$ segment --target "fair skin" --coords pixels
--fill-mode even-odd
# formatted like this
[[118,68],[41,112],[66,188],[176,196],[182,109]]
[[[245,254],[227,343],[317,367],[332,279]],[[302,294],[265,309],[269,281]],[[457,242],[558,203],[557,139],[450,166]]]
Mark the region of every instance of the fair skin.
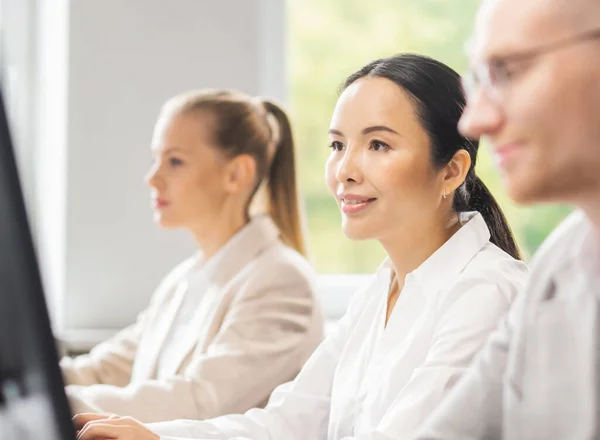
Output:
[[[595,225],[600,229],[600,124],[597,119],[600,111],[600,38],[591,38],[573,43],[530,59],[507,64],[510,75],[500,93],[495,95],[480,87],[470,97],[459,126],[464,135],[486,138],[494,154],[510,197],[519,203],[556,202],[573,204],[582,208]],[[469,49],[469,54],[472,64],[496,59],[574,37],[583,33],[600,29],[600,4],[594,0],[537,0],[524,2],[519,0],[488,0],[481,8]]]
[[[394,308],[406,274],[414,270],[453,235],[460,227],[456,214],[451,210],[453,193],[463,183],[471,163],[468,152],[460,150],[447,165],[440,169],[435,169],[431,162],[428,137],[417,119],[411,101],[399,87],[389,80],[377,78],[362,78],[344,91],[338,100],[331,123],[330,138],[332,152],[326,167],[327,182],[342,212],[342,228],[351,239],[376,239],[385,247],[395,268],[395,280],[390,287],[388,302],[388,318]],[[74,417],[74,423],[79,431],[78,440],[116,439],[121,440],[155,440],[160,438],[134,419],[115,416],[107,420],[107,415],[81,414]],[[344,203],[338,194],[352,194],[374,200],[358,213],[344,213]],[[444,189],[448,197],[443,199]]]
[[[366,77],[355,82],[342,93],[335,108],[329,131],[332,152],[326,164],[326,178],[329,189],[334,196],[342,213],[342,228],[349,238],[358,240],[371,239],[378,240],[387,252],[395,269],[395,280],[392,284],[388,304],[388,319],[402,289],[405,276],[419,266],[460,228],[456,214],[452,210],[452,194],[463,182],[471,163],[469,155],[465,150],[458,151],[450,162],[441,169],[435,169],[431,163],[430,140],[417,118],[413,105],[407,94],[393,82],[383,78]],[[370,201],[352,205],[342,200],[353,196]],[[443,199],[444,189],[448,197]]]
[[77,433],[77,440],[159,440],[160,436],[147,429],[143,424],[132,418],[128,417],[120,417],[115,415],[101,414],[81,414],[74,417],[73,420]]
[[[160,117],[155,129],[152,143],[153,165],[145,179],[151,189],[155,222],[166,228],[186,228],[193,236],[206,259],[213,255],[240,229],[248,222],[247,204],[256,183],[256,162],[247,154],[229,158],[216,146],[212,145],[210,126],[214,123],[212,114],[165,114]],[[103,414],[81,414],[73,418],[78,434],[77,439],[135,439],[154,440],[160,438],[135,419]]]
[[246,205],[255,182],[255,161],[247,155],[240,155],[230,160],[217,146],[212,145],[210,128],[214,117],[207,114],[186,115],[169,113],[160,116],[154,132],[152,143],[153,164],[146,178],[146,182],[150,186],[155,220],[161,226],[167,228],[186,228],[193,236],[198,246],[203,252],[205,258],[210,258],[239,230],[247,223]]

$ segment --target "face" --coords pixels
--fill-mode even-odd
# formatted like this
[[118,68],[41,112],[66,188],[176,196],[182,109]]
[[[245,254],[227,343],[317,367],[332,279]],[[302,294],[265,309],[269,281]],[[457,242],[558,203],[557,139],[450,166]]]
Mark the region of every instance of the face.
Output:
[[225,171],[227,162],[219,150],[210,144],[210,116],[188,115],[165,115],[160,118],[155,128],[152,144],[152,151],[154,162],[146,178],[147,182],[150,187],[155,220],[163,227],[174,228],[186,228],[192,230],[212,227],[218,223],[227,195],[225,188]]
[[383,240],[402,230],[406,231],[420,228],[432,218],[442,199],[442,180],[434,170],[430,160],[429,138],[417,119],[411,102],[404,92],[393,82],[384,78],[365,77],[355,82],[342,93],[336,105],[331,122],[329,136],[331,151],[326,167],[326,177],[329,188],[335,198],[342,213],[342,225],[346,236],[355,239],[376,239]]
[[[509,194],[516,202],[525,203],[547,201],[577,203],[600,190],[600,125],[598,118],[600,111],[600,39],[578,42],[527,60],[508,63],[505,84],[495,96],[479,87],[470,98],[459,126],[464,134],[475,138],[483,136],[491,147]],[[470,57],[473,63],[501,59],[506,56],[575,36],[583,32],[600,28],[600,9],[589,0],[486,0],[480,10],[470,48]],[[589,13],[576,17],[572,13],[580,7],[590,9]]]

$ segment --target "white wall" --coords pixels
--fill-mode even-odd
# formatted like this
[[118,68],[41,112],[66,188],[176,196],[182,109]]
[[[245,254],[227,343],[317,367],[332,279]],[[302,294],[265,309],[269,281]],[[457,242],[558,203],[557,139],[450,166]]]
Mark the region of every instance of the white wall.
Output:
[[[142,179],[150,163],[149,139],[160,104],[174,94],[194,87],[235,87],[252,94],[271,95],[285,101],[286,95],[284,0],[25,0],[2,0],[3,19],[12,19],[5,40],[11,76],[10,100],[20,164],[55,329],[76,350],[85,350],[133,320],[138,311],[144,307],[157,283],[173,266],[195,250],[190,239],[181,232],[159,230],[152,222],[148,191]],[[350,295],[365,277],[323,276],[320,281],[325,311],[333,322],[344,312]]]
[[82,327],[119,326],[129,321],[134,311],[139,310],[166,271],[194,249],[184,236],[160,232],[150,221],[151,215],[148,192],[141,179],[150,162],[149,144],[151,129],[160,105],[172,95],[186,89],[202,87],[236,87],[254,95],[260,92],[259,2],[244,0],[211,1],[181,0],[166,2],[162,0],[113,0],[89,1],[73,0],[70,7],[69,70],[68,184],[65,299],[65,327]]
[[[28,125],[31,120],[31,111],[33,107],[34,91],[31,86],[35,59],[35,34],[30,24],[35,19],[36,9],[36,0],[0,0],[0,15],[2,31],[2,38],[0,42],[2,63],[2,86],[7,112],[11,126],[15,129],[12,134],[14,142],[19,145],[16,157],[21,173],[23,189],[27,196],[28,201],[32,200],[34,189],[34,170],[26,165],[32,162],[33,148],[33,135]],[[34,210],[33,206],[29,204],[27,209]]]
[[33,79],[31,87],[35,97],[32,101],[31,116],[31,128],[33,143],[33,152],[29,166],[33,173],[34,192],[31,196],[32,216],[35,228],[37,249],[50,310],[53,321],[58,327],[62,326],[64,319],[63,299],[65,295],[65,254],[67,246],[65,239],[66,226],[67,180],[66,166],[68,158],[67,140],[66,136],[68,120],[67,105],[68,79],[68,0],[63,0],[37,2],[36,13],[30,27],[35,35],[35,59]]
[[[284,56],[285,28],[283,0],[62,0],[42,1],[29,0],[27,38],[18,39],[15,29],[5,39],[26,44],[35,41],[30,64],[21,62],[18,69],[35,95],[35,101],[25,106],[31,123],[16,130],[24,136],[31,133],[31,140],[18,142],[25,165],[23,175],[32,189],[29,195],[45,282],[53,307],[54,325],[60,331],[82,328],[117,328],[129,323],[145,304],[156,285],[172,266],[194,251],[193,243],[181,232],[161,231],[152,223],[149,196],[142,178],[150,163],[150,135],[160,105],[173,94],[192,88],[213,87],[235,87],[252,94],[270,95],[285,100],[286,81]],[[1,0],[17,6],[24,0]]]

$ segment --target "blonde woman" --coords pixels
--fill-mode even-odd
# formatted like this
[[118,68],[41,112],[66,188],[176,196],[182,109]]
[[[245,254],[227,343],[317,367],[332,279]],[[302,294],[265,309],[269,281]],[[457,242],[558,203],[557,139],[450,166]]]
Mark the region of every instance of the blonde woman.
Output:
[[[152,147],[154,162],[147,176],[153,202],[156,222],[164,228],[185,228],[193,235],[199,249],[198,253],[172,270],[157,289],[148,307],[133,325],[97,347],[87,355],[60,361],[73,412],[104,412],[125,414],[146,422],[178,418],[205,419],[264,405],[272,390],[280,384],[293,379],[322,338],[323,321],[315,297],[315,274],[306,260],[295,174],[294,146],[290,124],[285,112],[272,101],[256,99],[234,91],[205,90],[176,96],[163,107],[154,132]],[[264,191],[264,207],[256,206],[260,191]],[[251,206],[264,213],[252,217]]]

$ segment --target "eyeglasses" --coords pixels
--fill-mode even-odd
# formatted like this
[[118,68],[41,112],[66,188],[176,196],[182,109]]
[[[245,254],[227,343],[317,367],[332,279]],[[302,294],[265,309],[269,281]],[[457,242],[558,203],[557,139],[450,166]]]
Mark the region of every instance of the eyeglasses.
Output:
[[491,98],[498,104],[503,101],[506,89],[509,84],[514,69],[518,64],[530,61],[542,55],[557,51],[566,47],[586,41],[594,40],[600,38],[600,29],[594,29],[580,34],[534,48],[515,53],[501,57],[494,58],[486,62],[482,62],[475,64],[467,74],[462,77],[462,83],[467,101],[471,100],[481,86]]

